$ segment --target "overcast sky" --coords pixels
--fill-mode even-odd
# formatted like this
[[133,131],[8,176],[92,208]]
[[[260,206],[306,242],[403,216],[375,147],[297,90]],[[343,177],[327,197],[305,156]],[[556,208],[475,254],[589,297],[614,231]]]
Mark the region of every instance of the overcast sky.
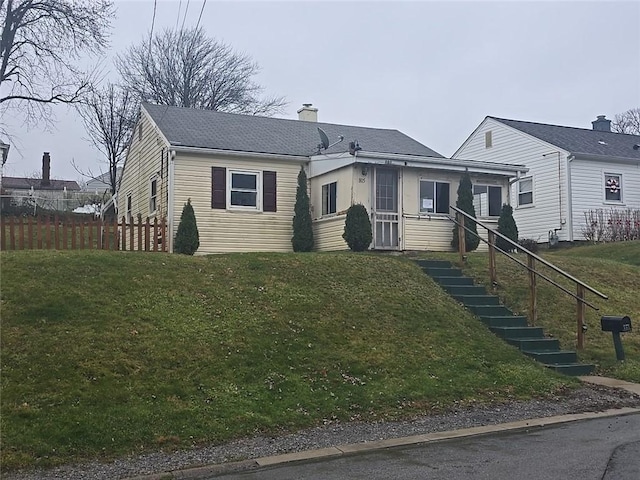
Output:
[[[257,80],[269,95],[283,95],[289,103],[283,118],[295,118],[302,103],[311,103],[319,109],[319,121],[333,123],[397,129],[448,157],[454,152],[486,115],[522,120],[589,128],[596,115],[605,114],[610,119],[616,114],[640,105],[640,2],[292,2],[219,2],[208,0],[201,21],[208,34],[253,57],[262,68]],[[106,171],[101,156],[87,140],[80,118],[65,107],[56,107],[56,131],[50,133],[13,124],[10,132],[15,136],[4,175],[21,176],[40,170],[43,151],[51,152],[51,176],[60,179],[82,179],[71,165],[72,158],[82,168]],[[113,23],[110,57],[104,60],[113,80],[118,77],[109,59],[132,43],[139,43],[151,27],[154,1],[116,2],[117,16]],[[154,29],[196,24],[203,2],[158,1]]]

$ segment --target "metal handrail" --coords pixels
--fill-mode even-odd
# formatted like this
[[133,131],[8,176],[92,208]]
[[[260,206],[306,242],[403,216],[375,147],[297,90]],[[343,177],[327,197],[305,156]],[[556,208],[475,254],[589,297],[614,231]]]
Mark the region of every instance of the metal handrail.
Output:
[[[535,323],[537,316],[536,284],[535,277],[539,276],[557,288],[568,294],[577,300],[577,320],[578,324],[577,337],[577,345],[579,349],[583,348],[584,340],[585,315],[584,308],[588,306],[596,311],[600,309],[584,299],[585,289],[606,300],[608,296],[581,281],[527,249],[518,244],[457,207],[449,206],[452,210],[461,215],[460,220],[449,216],[453,223],[476,236],[480,240],[489,245],[489,256],[491,280],[494,284],[496,280],[495,265],[495,250],[497,250],[528,270],[530,277],[531,296],[530,301],[530,311],[531,321]],[[573,293],[547,276],[534,269],[536,260],[540,262],[576,284],[577,288],[577,295]],[[502,239],[527,255],[529,265],[527,265],[495,245],[495,236]],[[477,233],[466,227],[465,218],[471,220],[476,224],[488,231],[489,241],[485,240]],[[460,243],[464,244],[464,235],[460,233]],[[459,244],[461,259],[463,254],[463,247]]]
[[[480,225],[488,231],[490,230],[497,236],[508,242],[519,250],[534,258],[538,261],[549,267],[570,280],[604,299],[608,299],[608,296],[600,292],[594,288],[576,278],[522,246],[495,230],[494,230],[472,216],[456,207],[450,206],[451,209]],[[482,239],[476,232],[470,231],[473,233],[486,243],[490,243]],[[497,247],[495,248],[506,254],[507,253]],[[464,227],[468,232],[470,230],[465,227]],[[452,219],[456,224],[458,222]],[[517,260],[509,255],[512,259]]]
[[[581,298],[553,280],[545,275],[527,265],[523,262],[497,246],[493,245],[494,248],[524,268],[540,277],[574,298],[581,301],[591,308],[597,311],[600,308]],[[475,232],[465,226],[461,226],[467,231],[478,237],[483,242],[490,246],[489,241],[483,238]],[[527,252],[534,257],[540,258],[525,248],[519,246],[518,248],[522,250],[526,253]],[[488,229],[497,235],[508,240],[510,240],[492,229]],[[450,216],[449,219],[460,226],[459,222]],[[608,297],[604,296],[606,300]]]

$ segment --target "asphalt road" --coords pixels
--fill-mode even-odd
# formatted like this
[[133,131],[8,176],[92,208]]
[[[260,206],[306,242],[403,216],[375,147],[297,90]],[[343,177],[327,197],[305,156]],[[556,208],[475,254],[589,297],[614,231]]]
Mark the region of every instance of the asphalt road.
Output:
[[640,414],[581,421],[513,433],[502,433],[384,450],[299,463],[283,464],[242,473],[224,475],[215,478],[244,480],[257,479],[321,479],[325,480],[338,479],[436,479],[459,480],[465,479],[608,480],[640,480]]

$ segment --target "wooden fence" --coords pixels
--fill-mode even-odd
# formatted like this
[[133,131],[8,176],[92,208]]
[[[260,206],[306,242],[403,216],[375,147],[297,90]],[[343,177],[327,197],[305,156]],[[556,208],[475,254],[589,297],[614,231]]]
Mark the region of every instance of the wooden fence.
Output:
[[0,217],[0,250],[46,249],[71,250],[91,249],[168,252],[166,219],[142,220],[141,216],[129,222],[123,216],[119,223],[116,219],[110,221],[91,218],[77,218],[57,215],[40,217],[25,216],[21,217]]

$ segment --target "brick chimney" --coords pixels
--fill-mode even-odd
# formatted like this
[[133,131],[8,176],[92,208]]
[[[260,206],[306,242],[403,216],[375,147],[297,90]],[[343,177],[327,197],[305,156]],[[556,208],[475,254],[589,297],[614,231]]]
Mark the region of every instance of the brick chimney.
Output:
[[50,152],[44,152],[42,160],[42,175],[41,186],[50,186]]
[[611,120],[606,119],[604,115],[598,115],[596,120],[592,122],[592,126],[594,131],[599,131],[610,132],[611,130]]
[[297,111],[300,121],[315,122],[317,123],[318,119],[318,114],[317,116],[318,109],[311,106],[313,105],[309,103],[305,103],[302,108]]

